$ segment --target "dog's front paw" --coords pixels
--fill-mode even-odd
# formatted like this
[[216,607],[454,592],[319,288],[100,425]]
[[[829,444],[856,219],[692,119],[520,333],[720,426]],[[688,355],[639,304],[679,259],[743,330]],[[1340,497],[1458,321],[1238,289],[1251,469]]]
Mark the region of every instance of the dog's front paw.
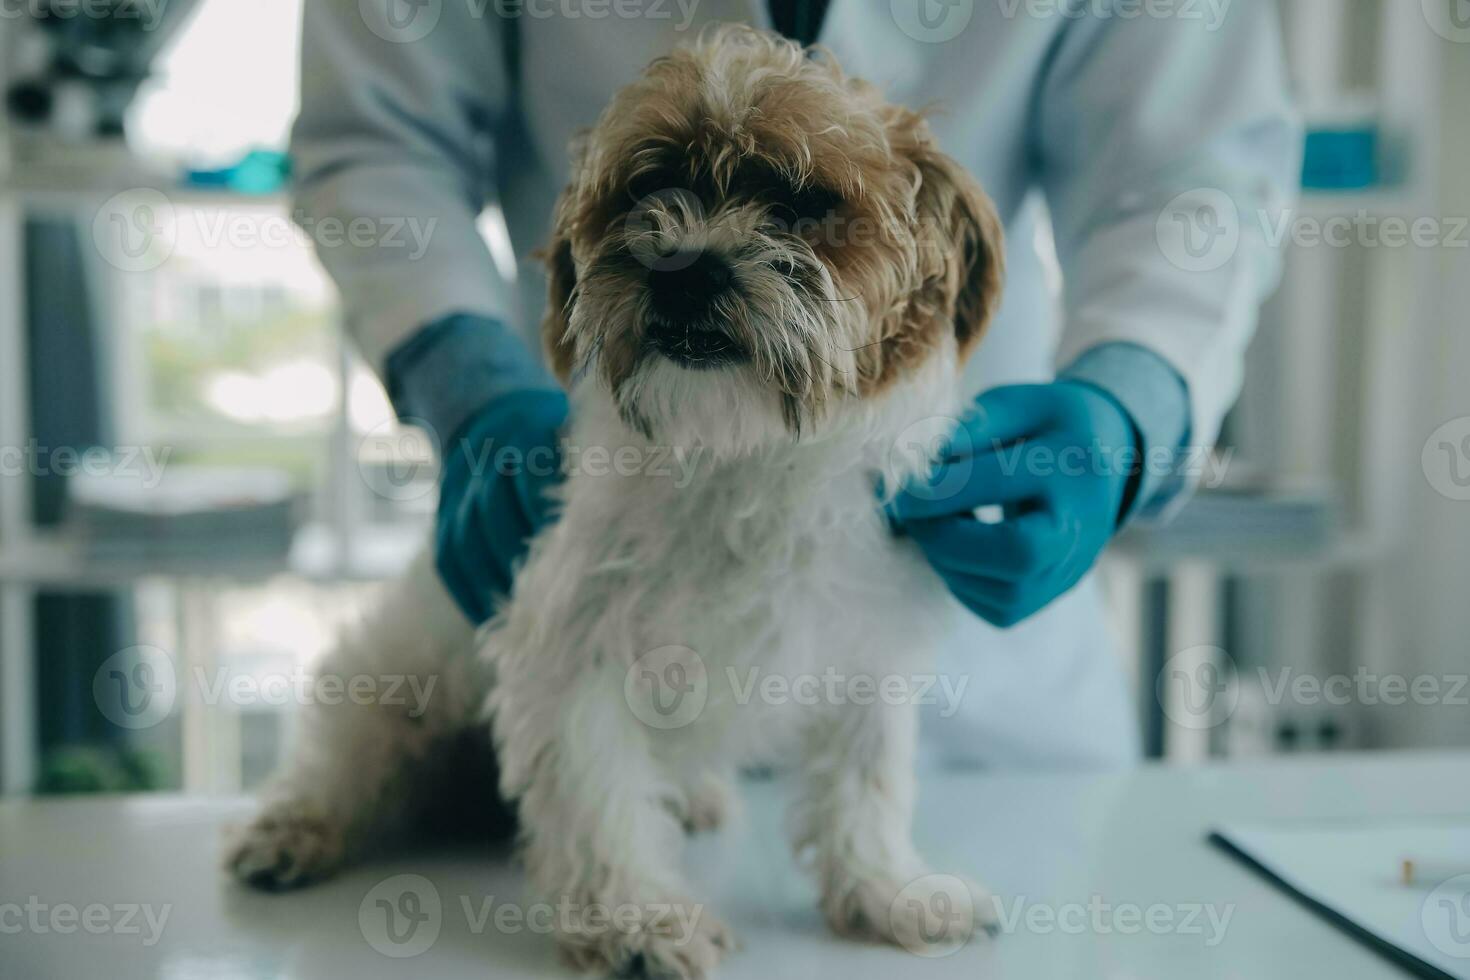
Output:
[[692,834],[715,830],[726,824],[737,806],[735,792],[729,780],[712,773],[705,773],[685,788],[680,798],[671,803],[672,810],[683,826],[686,832]]
[[735,940],[728,927],[701,904],[684,902],[679,903],[632,905],[588,904],[586,914],[575,916],[557,936],[563,957],[574,970],[649,980],[699,980],[710,976],[723,957],[735,948]]
[[978,934],[993,935],[996,929],[995,904],[988,890],[961,876],[931,873],[917,876],[879,875],[851,880],[829,889],[823,900],[823,911],[831,927],[841,935],[895,944],[917,954],[928,955],[962,946]]
[[267,807],[248,825],[235,833],[226,851],[225,868],[237,879],[253,887],[271,891],[281,891],[300,887],[330,875],[341,865],[344,852],[344,835],[338,826],[306,805],[299,803],[277,803]]

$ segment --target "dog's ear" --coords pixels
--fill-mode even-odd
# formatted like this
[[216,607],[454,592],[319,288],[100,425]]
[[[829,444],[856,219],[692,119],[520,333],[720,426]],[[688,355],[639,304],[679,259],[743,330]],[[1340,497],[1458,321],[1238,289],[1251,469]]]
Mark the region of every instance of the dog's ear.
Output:
[[999,305],[1003,286],[1005,257],[1004,231],[992,202],[972,176],[936,146],[925,122],[915,114],[905,112],[894,133],[896,149],[914,165],[918,179],[915,205],[920,289],[944,316],[952,318],[961,363],[969,355],[983,335]]
[[541,326],[541,337],[549,364],[563,385],[568,385],[575,365],[575,346],[570,335],[570,318],[572,305],[575,301],[576,271],[571,248],[569,224],[574,190],[569,186],[562,194],[555,207],[551,242],[538,253],[547,266],[548,288],[547,303]]

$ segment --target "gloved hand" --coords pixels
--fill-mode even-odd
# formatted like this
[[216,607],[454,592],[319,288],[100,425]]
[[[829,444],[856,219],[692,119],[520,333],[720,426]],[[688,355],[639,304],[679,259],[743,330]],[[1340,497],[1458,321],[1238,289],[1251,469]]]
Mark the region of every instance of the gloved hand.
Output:
[[400,416],[438,434],[454,433],[440,444],[442,472],[436,527],[436,569],[464,614],[477,624],[491,618],[497,599],[509,594],[516,564],[525,554],[530,538],[555,516],[545,491],[563,479],[559,432],[569,417],[568,399],[560,387],[532,355],[519,335],[496,318],[455,313],[425,327],[389,356],[387,367],[390,396]]
[[[1142,437],[1132,419],[1112,396],[1086,382],[1059,381],[1051,384],[1002,387],[983,394],[956,430],[929,477],[902,490],[887,508],[897,528],[912,537],[957,598],[976,614],[1002,629],[1020,623],[1074,586],[1090,568],[1127,515],[1137,491]],[[998,524],[981,523],[974,510],[1000,504],[1004,517]]]
[[481,623],[493,616],[496,601],[510,593],[515,566],[528,550],[530,539],[555,516],[546,491],[563,480],[559,432],[569,415],[568,399],[561,391],[534,390],[513,392],[490,403],[468,421],[458,436],[443,446],[443,470],[436,524],[436,568],[450,593],[472,622]]

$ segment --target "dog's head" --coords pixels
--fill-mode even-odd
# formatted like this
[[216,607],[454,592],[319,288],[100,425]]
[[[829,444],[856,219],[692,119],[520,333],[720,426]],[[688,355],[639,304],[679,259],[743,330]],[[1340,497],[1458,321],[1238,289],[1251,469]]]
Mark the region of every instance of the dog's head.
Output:
[[932,358],[947,355],[958,365],[978,341],[999,299],[1003,260],[1001,227],[989,200],[964,170],[937,149],[921,114],[886,103],[873,88],[784,40],[746,28],[724,27],[650,65],[641,78],[620,92],[577,148],[572,180],[558,203],[549,250],[550,296],[543,332],[552,363],[564,381],[586,369],[604,382],[624,422],[651,438],[751,447],[819,427],[845,399],[877,397]]

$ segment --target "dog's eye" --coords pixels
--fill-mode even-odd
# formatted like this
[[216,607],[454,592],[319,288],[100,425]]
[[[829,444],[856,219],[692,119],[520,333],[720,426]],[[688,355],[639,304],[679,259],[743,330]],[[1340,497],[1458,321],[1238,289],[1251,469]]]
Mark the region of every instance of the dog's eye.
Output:
[[826,188],[815,185],[806,185],[799,188],[789,188],[777,194],[773,203],[772,213],[778,220],[789,222],[798,233],[813,231],[841,206],[842,200],[838,194]]
[[639,172],[628,181],[627,190],[630,201],[635,204],[647,198],[678,188],[680,184],[667,172],[660,169],[652,169]]

